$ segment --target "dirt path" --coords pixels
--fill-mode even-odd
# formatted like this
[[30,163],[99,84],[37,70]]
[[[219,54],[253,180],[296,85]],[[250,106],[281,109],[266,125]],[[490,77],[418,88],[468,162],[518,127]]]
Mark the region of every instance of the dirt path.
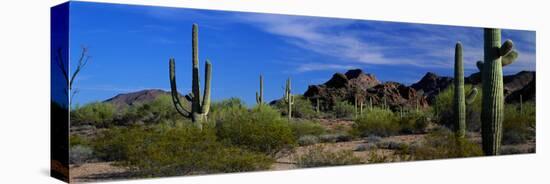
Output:
[[116,180],[125,179],[131,177],[131,173],[130,173],[123,167],[114,166],[112,162],[101,162],[97,163],[87,163],[79,166],[71,165],[70,168],[70,178],[71,182],[78,182],[76,183],[85,182],[92,182],[110,180]]

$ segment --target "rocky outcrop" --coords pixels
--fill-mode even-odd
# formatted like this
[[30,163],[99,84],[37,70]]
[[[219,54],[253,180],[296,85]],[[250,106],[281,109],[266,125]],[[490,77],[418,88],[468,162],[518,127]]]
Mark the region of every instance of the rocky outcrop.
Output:
[[425,75],[421,80],[416,83],[412,84],[411,87],[416,90],[423,95],[427,97],[428,102],[431,104],[435,101],[435,97],[442,91],[452,84],[453,82],[453,78],[449,77],[445,77],[437,76],[435,73],[429,72],[425,74]]
[[388,82],[381,84],[374,75],[365,73],[360,69],[354,69],[346,72],[345,74],[339,73],[334,74],[328,81],[320,85],[310,85],[304,95],[306,97],[312,99],[319,98],[325,107],[323,109],[330,109],[335,103],[343,100],[352,103],[355,101],[355,97],[367,104],[370,100],[374,106],[382,105],[385,98],[387,106],[394,108],[398,108],[399,106],[412,107],[427,107],[428,104],[425,97],[417,93],[415,89],[403,85],[395,82]]

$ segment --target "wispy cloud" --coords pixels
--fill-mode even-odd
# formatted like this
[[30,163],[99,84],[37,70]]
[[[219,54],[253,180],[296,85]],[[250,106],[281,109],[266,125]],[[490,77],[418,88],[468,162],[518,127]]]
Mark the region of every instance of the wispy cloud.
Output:
[[[302,72],[329,69],[341,69],[351,64],[360,65],[397,65],[427,68],[448,68],[453,66],[454,48],[455,43],[459,41],[463,44],[464,50],[465,69],[469,71],[476,70],[475,62],[483,58],[483,49],[482,30],[465,27],[459,27],[419,24],[410,24],[386,22],[380,22],[322,18],[264,14],[248,14],[235,16],[239,19],[251,23],[266,32],[280,36],[289,43],[303,49],[334,58],[341,63],[322,63],[318,64],[306,63],[296,69]],[[516,34],[517,31],[506,35],[513,35],[527,48],[534,46],[534,35],[530,32],[519,32],[522,34]],[[525,60],[522,64],[514,67],[534,69],[534,53],[525,48],[524,56],[521,60]]]
[[299,65],[296,70],[299,72],[321,71],[325,71],[327,70],[331,71],[336,70],[345,70],[354,68],[358,68],[357,66],[351,65],[330,64],[312,63],[305,63]]

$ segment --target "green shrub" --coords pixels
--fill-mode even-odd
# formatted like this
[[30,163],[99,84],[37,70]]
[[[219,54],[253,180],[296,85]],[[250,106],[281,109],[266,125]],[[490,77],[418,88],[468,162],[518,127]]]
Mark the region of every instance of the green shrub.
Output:
[[536,113],[535,104],[531,102],[523,103],[522,113],[521,111],[520,113],[519,104],[506,104],[504,110],[503,133],[503,144],[519,144],[527,142],[527,141],[535,138],[536,130],[535,132]]
[[282,119],[279,112],[268,106],[263,105],[254,108],[250,111],[240,108],[232,108],[222,117],[217,117],[218,119],[216,123],[218,137],[224,141],[226,141],[233,145],[239,146],[251,150],[271,155],[274,155],[280,151],[294,146],[296,140],[294,136],[291,128],[287,120]]
[[128,167],[137,173],[144,177],[153,176],[163,176],[182,175],[206,173],[233,172],[260,170],[268,169],[274,161],[273,159],[261,154],[230,146],[225,146],[216,140],[214,129],[207,126],[200,130],[192,125],[183,125],[171,128],[163,127],[141,127],[117,128],[110,130],[96,140],[95,149],[102,158],[116,161],[117,164]]
[[[294,103],[292,107],[292,116],[296,118],[306,118],[306,119],[310,118],[317,117],[318,114],[316,112],[310,100],[301,95],[294,95]],[[283,115],[287,115],[288,108],[287,104],[284,100],[280,100],[275,103],[276,110],[277,108]]]
[[89,141],[88,139],[84,137],[79,135],[73,134],[74,135],[70,135],[69,140],[69,144],[70,146],[83,145],[89,145]]
[[118,119],[118,124],[121,125],[148,124],[171,123],[176,123],[174,122],[183,118],[176,110],[173,104],[171,95],[164,94],[158,96],[152,101],[148,103],[138,104],[134,104],[134,105],[124,109]]
[[[454,129],[454,117],[452,104],[453,102],[454,90],[454,86],[449,86],[448,88],[442,91],[438,94],[432,107],[436,122],[449,128]],[[478,94],[472,104],[466,104],[466,127],[468,131],[479,131],[481,127],[480,113],[481,111],[481,97],[482,91],[478,86]],[[464,85],[465,94],[469,94],[472,89],[471,85]]]
[[318,146],[313,146],[307,149],[305,153],[297,158],[297,166],[301,168],[328,166],[350,165],[357,164],[362,164],[361,159],[353,155],[353,151],[350,150],[332,151],[329,150],[323,146],[317,145]]
[[82,107],[78,107],[70,113],[71,119],[71,125],[92,125],[98,127],[108,127],[112,126],[116,111],[115,106],[110,103],[93,102]]
[[352,133],[357,136],[366,137],[370,135],[383,136],[387,136],[396,135],[400,131],[400,127],[397,119],[394,114],[391,110],[384,109],[375,107],[368,111],[365,115],[358,117],[355,121],[353,125]]
[[317,122],[306,120],[301,119],[299,120],[295,120],[290,123],[290,127],[296,139],[306,135],[311,135],[318,136],[326,132],[325,128]]
[[333,108],[334,116],[337,118],[351,118],[354,116],[355,112],[355,107],[351,104],[346,101],[338,101]]
[[472,142],[465,138],[457,138],[454,133],[447,129],[440,129],[432,132],[425,136],[421,144],[413,147],[411,146],[410,154],[417,160],[437,159],[448,158],[468,157],[477,156],[482,156],[483,154],[480,144]]
[[411,111],[411,112],[404,113],[406,114],[400,120],[399,118],[400,132],[402,133],[411,134],[424,133],[429,124],[430,116],[429,117],[429,112],[419,111]]

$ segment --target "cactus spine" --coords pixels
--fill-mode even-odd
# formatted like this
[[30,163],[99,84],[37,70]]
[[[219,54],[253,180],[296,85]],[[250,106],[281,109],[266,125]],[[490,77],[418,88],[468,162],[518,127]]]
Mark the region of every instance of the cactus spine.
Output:
[[260,82],[260,91],[258,92],[256,92],[256,101],[258,105],[262,105],[263,103],[263,77],[261,74],[259,78]]
[[287,104],[287,112],[288,120],[291,121],[292,115],[292,107],[294,103],[294,97],[292,96],[291,89],[291,80],[289,77],[286,82],[286,84],[284,96],[284,100]]
[[202,129],[202,122],[207,120],[207,116],[210,108],[211,74],[212,67],[210,62],[207,58],[206,62],[205,73],[205,84],[203,96],[201,99],[200,84],[199,72],[198,49],[198,25],[193,23],[192,30],[192,93],[185,96],[186,100],[191,103],[191,110],[188,109],[187,106],[182,105],[180,99],[179,94],[177,90],[175,70],[175,59],[171,58],[169,61],[169,68],[172,100],[174,104],[177,111],[182,115],[191,119],[198,127]]
[[499,155],[502,136],[502,127],[504,102],[503,89],[503,78],[502,67],[512,63],[518,57],[518,53],[512,49],[513,45],[512,41],[508,40],[501,45],[501,29],[484,28],[484,61],[479,61],[476,65],[481,69],[482,79],[482,111],[481,115],[482,127],[482,145],[485,155]]

